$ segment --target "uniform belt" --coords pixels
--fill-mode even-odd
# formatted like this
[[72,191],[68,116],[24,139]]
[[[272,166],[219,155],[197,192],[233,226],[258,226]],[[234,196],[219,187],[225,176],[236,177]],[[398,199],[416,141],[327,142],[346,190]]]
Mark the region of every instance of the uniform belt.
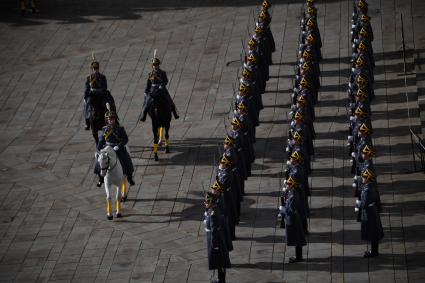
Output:
[[117,143],[116,143],[106,142],[106,145],[111,146],[115,146],[119,144]]

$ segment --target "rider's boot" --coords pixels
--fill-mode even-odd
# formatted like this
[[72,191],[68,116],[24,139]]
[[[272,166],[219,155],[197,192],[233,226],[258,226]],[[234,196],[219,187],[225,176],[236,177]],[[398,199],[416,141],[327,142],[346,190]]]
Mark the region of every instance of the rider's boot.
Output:
[[157,152],[158,152],[158,144],[154,144],[154,149],[153,147],[154,155],[154,160],[157,161],[159,160]]
[[104,177],[100,175],[98,175],[98,179],[99,177],[97,184],[96,185],[97,187],[101,187],[101,186],[104,182]]
[[117,198],[116,205],[116,216],[117,218],[121,218],[122,216],[121,212],[122,208],[121,205],[121,201],[118,199]]
[[165,153],[170,153],[170,149],[169,148],[170,144],[169,139],[166,139],[165,142]]
[[121,190],[121,201],[124,202],[126,201],[127,197],[127,187],[126,178],[124,177],[122,181]]
[[112,204],[111,200],[107,200],[107,218],[108,220],[112,220],[113,219],[112,208]]

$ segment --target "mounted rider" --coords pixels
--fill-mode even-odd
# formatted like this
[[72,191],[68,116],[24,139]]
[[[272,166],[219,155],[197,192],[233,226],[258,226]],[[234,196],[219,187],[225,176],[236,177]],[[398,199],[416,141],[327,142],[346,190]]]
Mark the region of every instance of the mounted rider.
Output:
[[144,122],[148,113],[150,115],[152,122],[152,129],[154,132],[154,146],[153,148],[155,161],[158,161],[158,145],[160,140],[162,140],[164,131],[165,129],[165,152],[169,154],[169,137],[168,132],[170,127],[171,113],[173,113],[175,119],[179,119],[177,109],[166,87],[168,79],[165,71],[161,70],[159,66],[161,62],[156,56],[156,49],[152,61],[152,71],[149,73],[144,94],[144,101],[142,115],[140,120]]
[[[128,142],[128,137],[124,127],[119,124],[119,120],[117,115],[115,111],[109,110],[105,115],[105,119],[107,122],[107,126],[103,127],[102,131],[103,131],[96,149],[99,151],[108,145],[112,147],[116,153],[123,169],[123,172],[131,186],[134,185],[133,177],[132,177],[134,170],[133,164],[130,156],[127,150],[126,146]],[[103,180],[99,180],[98,186],[100,186]]]

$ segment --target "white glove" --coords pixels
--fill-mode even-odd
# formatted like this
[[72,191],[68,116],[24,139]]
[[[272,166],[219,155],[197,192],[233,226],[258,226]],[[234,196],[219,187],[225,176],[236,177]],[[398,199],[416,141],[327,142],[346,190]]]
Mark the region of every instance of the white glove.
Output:
[[360,200],[357,199],[356,201],[356,205],[360,205]]
[[114,151],[118,151],[119,150],[119,146],[114,146],[113,149]]

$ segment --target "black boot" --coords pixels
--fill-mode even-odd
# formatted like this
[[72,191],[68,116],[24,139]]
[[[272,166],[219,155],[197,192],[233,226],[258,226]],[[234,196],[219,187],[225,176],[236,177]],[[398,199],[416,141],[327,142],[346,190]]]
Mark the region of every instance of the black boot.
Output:
[[135,185],[135,183],[131,174],[130,173],[127,177],[127,179],[129,183],[131,186]]
[[302,254],[302,246],[296,246],[295,249],[296,252],[296,256],[294,257],[290,257],[289,259],[289,263],[294,263],[303,261]]
[[97,187],[101,187],[101,186],[104,182],[104,178],[101,176],[99,176],[99,179],[97,184],[96,185]]
[[141,119],[140,120],[140,121],[145,122],[147,117],[147,112],[143,112],[142,115]]
[[379,248],[379,241],[372,241],[371,244],[371,250],[364,253],[364,258],[368,258],[377,257],[379,254],[378,250]]
[[218,283],[224,283],[226,282],[225,277],[226,277],[226,273],[225,268],[219,268],[218,271]]

